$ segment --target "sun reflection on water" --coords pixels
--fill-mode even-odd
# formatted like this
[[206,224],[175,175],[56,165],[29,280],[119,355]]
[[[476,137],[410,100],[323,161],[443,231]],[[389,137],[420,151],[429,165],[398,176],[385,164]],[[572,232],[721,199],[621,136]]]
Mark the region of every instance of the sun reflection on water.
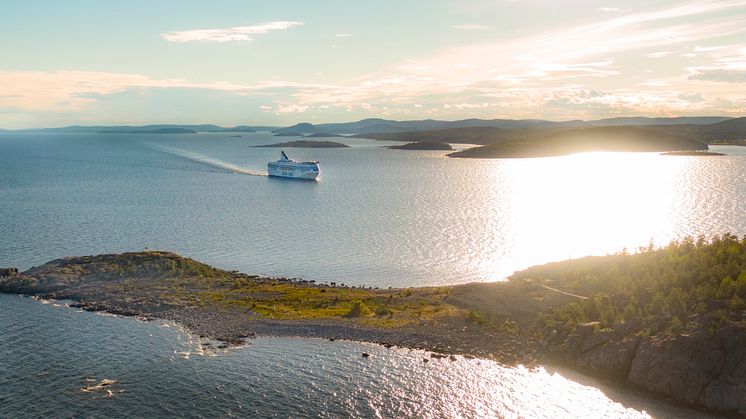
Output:
[[631,252],[652,240],[658,245],[694,231],[687,231],[687,226],[680,225],[681,213],[694,210],[685,192],[699,186],[691,184],[701,180],[692,178],[692,166],[698,164],[696,159],[664,158],[654,153],[580,153],[562,157],[513,160],[494,160],[486,190],[487,197],[499,211],[493,211],[493,216],[503,218],[501,235],[514,238],[514,242],[502,244],[503,248],[494,248],[479,264],[485,278],[500,279],[513,272],[505,270],[504,261],[509,258],[511,265],[525,267],[547,261],[618,252],[626,245]]

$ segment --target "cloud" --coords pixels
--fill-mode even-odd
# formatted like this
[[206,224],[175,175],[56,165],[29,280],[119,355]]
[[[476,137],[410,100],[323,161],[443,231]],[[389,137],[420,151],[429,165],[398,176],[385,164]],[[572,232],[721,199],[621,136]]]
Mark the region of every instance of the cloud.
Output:
[[483,25],[477,24],[463,24],[459,25],[454,25],[453,28],[455,29],[473,31],[486,31],[492,29],[490,26]]
[[276,108],[276,113],[280,114],[297,113],[303,113],[310,107],[306,106],[299,105],[293,104],[289,105],[281,105]]
[[715,68],[711,69],[699,69],[693,74],[689,75],[688,79],[693,80],[698,80],[731,83],[742,83],[746,82],[746,68],[740,69]]
[[[478,43],[441,50],[430,56],[419,57],[349,79],[323,83],[308,83],[291,80],[271,80],[245,84],[221,82],[197,83],[179,79],[157,79],[143,75],[76,71],[46,72],[0,72],[0,110],[46,111],[64,113],[73,110],[89,110],[106,95],[130,91],[137,93],[155,89],[198,89],[228,93],[236,103],[252,103],[245,109],[286,119],[325,116],[331,120],[352,111],[355,116],[389,115],[395,117],[431,115],[438,118],[493,117],[568,119],[599,116],[649,113],[653,115],[710,113],[733,114],[746,107],[742,92],[731,84],[744,81],[746,46],[733,44],[733,35],[746,31],[745,1],[690,2],[666,9],[623,15],[593,15],[593,22],[556,28],[513,39],[488,40],[486,36]],[[696,56],[686,60],[690,68],[680,69],[678,53],[696,51]],[[656,58],[671,55],[661,65],[646,65],[643,57]],[[281,25],[261,32],[292,27]],[[725,49],[710,45],[729,45]],[[211,34],[211,41],[220,42]]]
[[646,57],[651,58],[661,58],[667,56],[671,54],[671,51],[659,51],[657,52],[649,53],[645,55]]
[[611,7],[601,7],[596,9],[598,11],[610,13],[620,12],[621,10],[622,9]]
[[[203,89],[238,92],[250,90],[250,87],[224,82],[202,83],[193,83],[177,79],[155,79],[142,75],[118,73],[75,71],[61,71],[59,72],[0,72],[0,108],[9,108],[34,111],[63,109],[67,111],[78,110],[96,101],[99,96],[120,93],[131,89],[170,88]],[[253,89],[260,89],[264,86],[257,86]]]
[[215,42],[219,43],[232,42],[252,42],[254,35],[265,34],[271,31],[284,30],[301,25],[304,23],[292,21],[278,21],[252,26],[244,26],[221,29],[207,29],[180,31],[173,31],[160,34],[166,41],[183,43],[190,42]]
[[336,36],[334,37],[340,38],[344,38],[351,37],[352,35],[348,33],[339,33],[334,35]]

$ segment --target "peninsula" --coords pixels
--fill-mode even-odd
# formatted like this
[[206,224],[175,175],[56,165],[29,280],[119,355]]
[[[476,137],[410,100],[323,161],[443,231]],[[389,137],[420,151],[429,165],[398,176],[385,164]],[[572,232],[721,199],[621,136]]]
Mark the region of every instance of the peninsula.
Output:
[[611,379],[692,406],[730,414],[745,414],[746,348],[746,239],[727,234],[709,239],[702,237],[675,241],[663,248],[643,248],[638,253],[591,257],[538,266],[513,274],[508,281],[422,288],[376,289],[294,279],[267,277],[217,269],[173,253],[159,251],[62,258],[20,273],[13,269],[0,270],[0,291],[74,301],[73,306],[124,315],[166,319],[181,323],[197,335],[236,344],[253,335],[284,335],[358,340],[431,350],[434,358],[457,354],[490,358],[505,364],[560,363],[593,375]]
[[263,147],[286,148],[348,148],[348,145],[336,142],[326,141],[316,141],[300,140],[298,141],[286,142],[273,144],[263,145],[258,145],[253,147]]

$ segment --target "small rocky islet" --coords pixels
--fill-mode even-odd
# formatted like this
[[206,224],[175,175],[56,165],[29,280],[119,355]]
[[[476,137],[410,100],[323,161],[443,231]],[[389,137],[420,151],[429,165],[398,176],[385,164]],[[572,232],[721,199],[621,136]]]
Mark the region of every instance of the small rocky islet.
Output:
[[349,146],[345,144],[336,142],[326,141],[318,141],[298,140],[300,141],[295,141],[271,144],[254,146],[254,147],[275,148],[348,148]]
[[158,318],[178,322],[196,334],[237,346],[252,336],[293,336],[356,340],[432,351],[435,361],[456,354],[492,359],[504,365],[559,364],[618,382],[694,407],[732,415],[746,415],[746,239],[727,234],[709,239],[686,238],[659,249],[641,249],[640,253],[590,257],[534,267],[514,274],[507,281],[438,287],[381,289],[254,275],[217,269],[173,253],[156,251],[62,258],[22,272],[12,268],[0,269],[0,291],[48,298],[73,300],[72,305],[83,309],[144,318]]

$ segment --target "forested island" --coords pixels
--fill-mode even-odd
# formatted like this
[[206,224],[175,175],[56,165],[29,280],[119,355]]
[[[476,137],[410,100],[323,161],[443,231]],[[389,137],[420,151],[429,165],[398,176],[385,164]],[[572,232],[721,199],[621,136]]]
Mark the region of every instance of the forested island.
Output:
[[450,154],[449,157],[506,158],[549,157],[585,152],[639,152],[708,150],[708,145],[704,142],[688,137],[644,128],[623,126],[625,127],[599,127],[563,130],[555,133],[535,135],[528,135],[522,138],[503,141],[481,147],[468,149]]
[[0,291],[75,301],[72,305],[89,310],[177,321],[199,335],[236,344],[253,335],[288,335],[360,340],[430,350],[436,358],[456,354],[485,357],[507,364],[561,363],[597,376],[605,377],[688,405],[730,414],[746,414],[746,239],[727,234],[711,238],[686,238],[659,249],[649,246],[634,254],[623,253],[547,264],[515,273],[508,281],[422,288],[378,289],[293,279],[267,277],[220,270],[173,253],[158,251],[64,258],[18,273],[12,269],[0,270]]
[[326,141],[314,141],[300,140],[296,141],[280,143],[264,145],[258,145],[253,147],[263,147],[286,148],[348,148],[348,145],[336,142]]
[[746,135],[746,118],[723,119],[719,118],[676,118],[670,119],[619,118],[597,121],[568,121],[555,123],[537,120],[511,121],[496,121],[490,126],[489,121],[475,120],[457,121],[443,128],[412,131],[390,131],[359,134],[357,137],[388,141],[417,142],[425,141],[473,144],[477,147],[453,153],[450,157],[483,158],[507,158],[544,157],[595,151],[688,152],[708,149],[708,144],[742,144]]

